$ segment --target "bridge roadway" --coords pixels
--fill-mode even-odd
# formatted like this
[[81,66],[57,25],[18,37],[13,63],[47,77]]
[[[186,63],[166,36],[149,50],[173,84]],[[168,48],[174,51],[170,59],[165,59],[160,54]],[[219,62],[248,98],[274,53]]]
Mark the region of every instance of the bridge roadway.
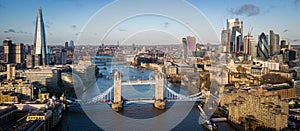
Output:
[[[154,103],[155,101],[155,99],[154,98],[150,99],[152,98],[138,98],[136,99],[125,99],[124,101],[126,104],[131,103]],[[186,102],[190,102],[203,101],[203,99],[197,99],[199,100],[191,99],[187,100],[189,99],[182,99],[170,98],[166,98],[164,99],[168,102],[174,102],[179,101]]]
[[[132,98],[130,99],[123,99],[123,101],[125,104],[136,103],[154,103],[155,101],[155,99],[153,98]],[[191,99],[186,99],[170,98],[165,98],[164,100],[167,102],[174,102],[178,101],[187,102],[192,102],[201,101],[205,100],[203,98]],[[82,101],[80,100],[68,100],[67,98],[67,102],[71,104],[67,106],[70,106],[77,105]],[[103,100],[101,101],[101,100],[97,102],[111,104],[112,101],[110,100]]]
[[121,85],[123,86],[124,84],[124,86],[131,85],[152,85],[156,84],[156,81],[154,80],[137,80],[135,81],[122,81]]

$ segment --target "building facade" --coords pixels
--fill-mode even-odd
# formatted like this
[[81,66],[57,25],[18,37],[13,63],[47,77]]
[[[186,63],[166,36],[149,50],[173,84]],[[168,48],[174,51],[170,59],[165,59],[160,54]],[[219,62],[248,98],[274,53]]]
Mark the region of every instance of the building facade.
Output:
[[182,42],[184,51],[183,54],[183,58],[186,60],[188,57],[188,53],[187,40],[186,38],[182,38]]
[[35,35],[34,46],[35,64],[35,66],[48,65],[47,50],[45,34],[44,22],[43,21],[42,11],[41,6],[38,10],[38,15],[36,21],[36,26]]
[[264,59],[268,59],[269,57],[269,49],[268,38],[263,32],[260,36],[259,34],[259,39],[257,49],[257,57]]
[[236,53],[240,51],[243,42],[242,38],[243,40],[243,21],[239,21],[239,19],[237,18],[230,18],[232,19],[227,19],[227,30],[230,30],[231,33],[229,37],[230,37],[230,43],[229,48],[231,53]]
[[13,44],[11,39],[8,38],[3,41],[4,53],[4,62],[9,63],[20,64],[24,63],[25,59],[25,53],[24,44],[22,43]]
[[260,88],[258,89],[250,89],[249,91],[241,90],[223,94],[223,96],[220,105],[228,108],[229,113],[228,120],[235,124],[242,126],[247,129],[248,128],[247,121],[252,120],[255,124],[256,127],[262,127],[274,129],[279,130],[286,128],[288,125],[288,117],[289,109],[287,100],[281,100],[278,95],[274,95],[274,93]]
[[279,41],[280,37],[279,39],[279,34],[275,34],[273,30],[270,30],[270,56],[276,55],[274,54],[279,51]]
[[26,79],[30,81],[31,82],[38,82],[44,86],[54,88],[59,88],[61,85],[61,70],[48,68],[44,68],[40,69],[34,69],[26,70],[25,73]]
[[196,37],[192,36],[187,36],[186,41],[187,39],[188,52],[188,56],[192,56],[192,52],[195,51],[196,51]]
[[223,52],[229,52],[230,42],[230,34],[231,34],[230,30],[226,29],[228,30],[222,30],[221,35],[221,44],[223,48]]

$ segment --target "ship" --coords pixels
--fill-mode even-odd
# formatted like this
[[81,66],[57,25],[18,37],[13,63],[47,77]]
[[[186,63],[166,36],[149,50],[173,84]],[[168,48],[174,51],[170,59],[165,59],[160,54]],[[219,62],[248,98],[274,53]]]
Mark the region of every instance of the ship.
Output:
[[213,121],[209,120],[206,121],[206,122],[202,124],[205,128],[211,131],[217,131],[218,129],[218,125],[216,125]]
[[[208,120],[206,120],[202,125],[207,129],[211,131],[217,131],[218,129],[218,125],[214,124],[216,123],[210,119]],[[204,118],[206,118],[206,117],[205,113],[200,105],[197,106],[200,111],[200,116]]]

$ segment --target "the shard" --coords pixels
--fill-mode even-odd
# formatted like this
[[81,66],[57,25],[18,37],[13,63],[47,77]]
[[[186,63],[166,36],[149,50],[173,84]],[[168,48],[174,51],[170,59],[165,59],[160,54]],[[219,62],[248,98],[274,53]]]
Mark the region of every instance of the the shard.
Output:
[[34,46],[35,64],[35,66],[48,65],[47,53],[47,49],[45,35],[45,31],[41,7],[39,7],[38,11],[38,15],[36,21],[36,26],[35,35]]

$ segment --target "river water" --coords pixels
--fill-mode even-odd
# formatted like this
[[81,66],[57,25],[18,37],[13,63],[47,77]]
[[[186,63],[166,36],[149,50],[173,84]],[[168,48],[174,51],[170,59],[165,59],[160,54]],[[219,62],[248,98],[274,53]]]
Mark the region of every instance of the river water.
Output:
[[[94,105],[72,107],[69,111],[65,112],[61,121],[55,130],[71,131],[102,130],[181,130],[208,130],[199,123],[199,110],[195,104],[195,102],[169,102],[165,110],[161,110],[154,108],[152,103],[134,103],[124,104],[123,110],[119,112],[112,111],[109,105],[105,103],[94,104]],[[154,98],[154,89],[155,85],[146,85],[144,86],[122,86],[122,97],[127,99],[142,98]],[[123,74],[122,78],[124,81],[131,80],[139,80],[154,79],[154,73],[150,70],[142,70],[125,65],[116,67]],[[85,92],[83,96],[85,98],[93,98],[113,85],[113,80],[110,76],[98,79],[96,84]],[[188,95],[192,94],[189,90],[169,84],[169,88],[181,94]],[[230,131],[235,129],[225,122],[217,123],[222,131]],[[107,73],[105,73],[110,75],[111,69],[106,69]]]

